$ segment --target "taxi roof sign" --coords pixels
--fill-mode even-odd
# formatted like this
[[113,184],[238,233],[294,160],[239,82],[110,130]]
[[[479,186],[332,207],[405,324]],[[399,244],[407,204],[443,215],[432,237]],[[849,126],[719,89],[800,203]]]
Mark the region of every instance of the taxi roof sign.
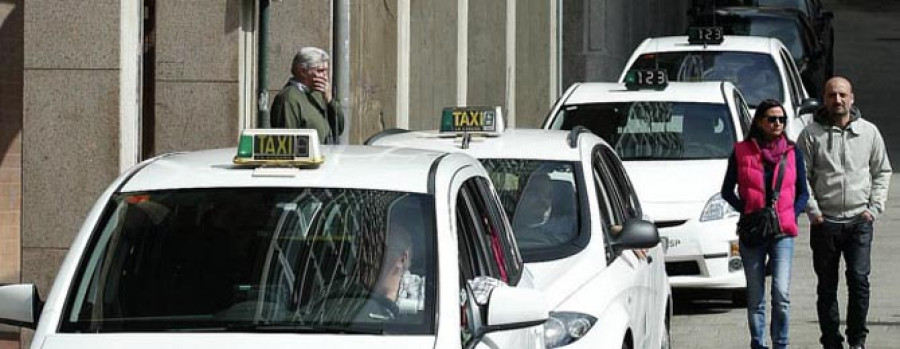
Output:
[[241,165],[286,166],[317,166],[325,160],[321,154],[317,130],[308,129],[244,129],[241,134],[236,155],[233,160],[234,164]]
[[724,33],[722,27],[688,27],[688,44],[701,44],[706,45],[711,44],[716,45],[721,44],[724,40]]
[[505,126],[500,107],[448,107],[443,109],[440,127],[440,133],[475,133],[493,135],[501,134],[504,130]]
[[627,72],[624,80],[626,88],[630,90],[647,89],[653,89],[660,90],[665,89],[668,85],[668,80],[667,71],[664,69],[641,69],[637,70],[631,70]]

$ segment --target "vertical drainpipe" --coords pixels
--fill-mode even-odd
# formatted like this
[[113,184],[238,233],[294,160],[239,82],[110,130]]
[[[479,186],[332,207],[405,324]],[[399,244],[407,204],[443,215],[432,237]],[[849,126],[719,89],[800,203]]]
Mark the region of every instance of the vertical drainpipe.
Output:
[[259,23],[258,32],[257,55],[258,68],[257,72],[258,112],[257,114],[258,118],[257,127],[262,128],[270,128],[270,122],[268,106],[269,105],[267,77],[267,46],[269,15],[269,6],[270,0],[259,0]]
[[353,118],[349,108],[350,80],[350,0],[333,0],[333,32],[332,36],[333,76],[333,81],[336,83],[331,87],[336,89],[335,98],[338,98],[345,118],[344,123],[345,126],[343,132],[334,139],[339,140],[339,144],[348,144],[349,138],[349,131],[351,128]]

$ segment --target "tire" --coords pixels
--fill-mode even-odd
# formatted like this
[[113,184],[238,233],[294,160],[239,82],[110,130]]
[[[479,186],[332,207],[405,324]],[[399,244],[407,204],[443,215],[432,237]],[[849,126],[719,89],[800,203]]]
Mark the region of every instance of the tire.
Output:
[[732,302],[733,306],[738,307],[747,307],[747,289],[740,289],[732,292]]

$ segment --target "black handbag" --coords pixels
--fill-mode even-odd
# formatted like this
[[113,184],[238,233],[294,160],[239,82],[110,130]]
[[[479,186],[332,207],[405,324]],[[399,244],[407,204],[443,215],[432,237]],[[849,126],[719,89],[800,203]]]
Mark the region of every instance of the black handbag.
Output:
[[786,153],[780,159],[778,176],[773,191],[772,199],[768,201],[766,206],[756,211],[746,214],[742,214],[737,224],[737,230],[740,242],[749,247],[756,247],[783,235],[775,205],[776,201],[779,196],[784,173],[785,161]]

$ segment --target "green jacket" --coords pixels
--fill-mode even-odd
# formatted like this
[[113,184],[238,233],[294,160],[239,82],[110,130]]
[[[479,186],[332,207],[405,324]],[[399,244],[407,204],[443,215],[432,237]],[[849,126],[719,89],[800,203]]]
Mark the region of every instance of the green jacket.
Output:
[[335,144],[344,127],[344,116],[337,98],[333,98],[330,104],[325,103],[323,94],[318,91],[304,92],[291,82],[288,82],[274,99],[270,114],[271,128],[292,128],[317,129],[320,141],[325,144]]

